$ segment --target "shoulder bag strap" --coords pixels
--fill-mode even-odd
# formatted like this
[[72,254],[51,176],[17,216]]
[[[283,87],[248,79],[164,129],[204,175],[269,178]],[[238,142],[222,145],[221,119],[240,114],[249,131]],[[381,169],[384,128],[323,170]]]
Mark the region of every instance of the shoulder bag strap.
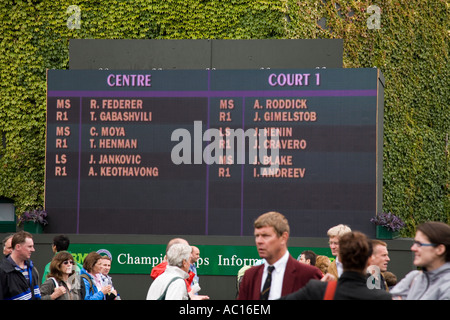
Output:
[[183,281],[183,278],[179,277],[175,277],[171,279],[171,280],[166,287],[163,293],[157,300],[165,300],[166,293],[168,289],[172,282],[173,282],[178,279],[182,279]]
[[89,276],[85,274],[81,274],[80,277],[85,279],[89,282],[90,286],[90,290],[92,293],[93,295],[94,293],[93,283]]
[[336,287],[337,286],[337,282],[336,280],[332,280],[327,283],[326,292],[325,290],[324,298],[322,299],[327,300],[333,300],[334,298]]
[[58,288],[59,286],[57,280],[53,277],[48,278],[51,279],[53,281],[55,288]]

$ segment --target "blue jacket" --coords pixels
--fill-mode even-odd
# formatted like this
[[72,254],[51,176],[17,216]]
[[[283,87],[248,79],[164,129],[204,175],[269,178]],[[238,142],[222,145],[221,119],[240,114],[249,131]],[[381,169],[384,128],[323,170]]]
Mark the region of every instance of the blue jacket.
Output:
[[95,281],[91,275],[83,268],[82,267],[80,274],[80,275],[84,282],[85,286],[85,299],[83,300],[104,300],[105,297],[102,291],[99,291],[96,285],[95,286]]
[[27,281],[20,271],[16,270],[14,261],[7,255],[0,263],[0,300],[40,300],[41,296],[39,286],[39,275],[31,260],[25,262],[26,268],[28,269],[29,281]]

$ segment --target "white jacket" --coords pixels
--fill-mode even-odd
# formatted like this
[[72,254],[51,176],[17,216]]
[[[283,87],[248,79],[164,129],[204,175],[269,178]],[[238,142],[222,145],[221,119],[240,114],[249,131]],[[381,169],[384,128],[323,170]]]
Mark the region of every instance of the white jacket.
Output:
[[171,283],[167,291],[165,300],[188,300],[188,294],[185,279],[190,275],[178,267],[168,265],[163,273],[154,280],[149,289],[147,295],[147,300],[157,300],[163,293],[170,281],[175,277],[180,277],[183,279],[178,279]]

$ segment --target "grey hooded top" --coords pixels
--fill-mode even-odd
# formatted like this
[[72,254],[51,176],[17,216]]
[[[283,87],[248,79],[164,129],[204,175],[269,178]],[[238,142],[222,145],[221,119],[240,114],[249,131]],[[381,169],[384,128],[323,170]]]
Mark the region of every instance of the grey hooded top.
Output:
[[450,262],[446,262],[444,265],[432,271],[419,271],[417,270],[409,272],[390,292],[394,298],[397,296],[406,300],[450,300]]

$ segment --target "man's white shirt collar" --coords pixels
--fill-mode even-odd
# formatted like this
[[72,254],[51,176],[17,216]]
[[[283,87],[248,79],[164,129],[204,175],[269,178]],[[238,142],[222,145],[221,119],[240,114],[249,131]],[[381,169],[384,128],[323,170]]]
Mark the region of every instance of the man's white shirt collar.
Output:
[[339,278],[342,275],[343,271],[343,264],[338,260],[338,256],[337,255],[335,260],[336,262],[336,266]]
[[[288,250],[286,250],[285,254],[271,266],[275,266],[275,269],[272,273],[272,282],[270,291],[269,296],[269,300],[273,300],[277,299],[281,297],[283,282],[285,269],[290,255]],[[261,290],[264,285],[267,274],[267,270],[269,266],[270,266],[266,260],[264,260],[264,269],[261,286]]]

